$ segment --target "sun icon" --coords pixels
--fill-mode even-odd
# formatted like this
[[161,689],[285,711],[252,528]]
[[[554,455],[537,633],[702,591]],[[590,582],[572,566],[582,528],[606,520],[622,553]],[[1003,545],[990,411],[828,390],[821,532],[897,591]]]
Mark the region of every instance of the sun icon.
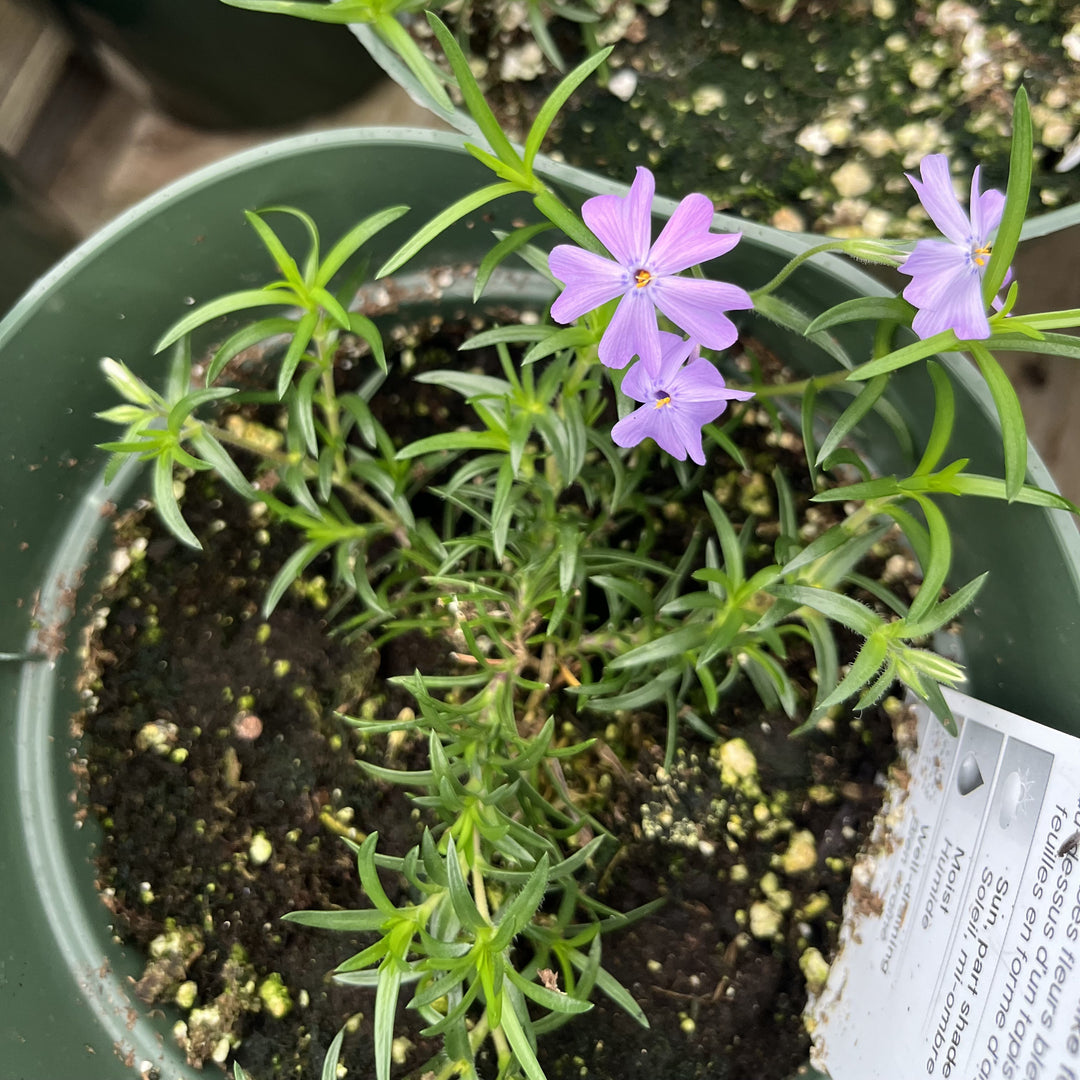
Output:
[[1028,769],[1010,771],[1002,783],[999,807],[999,824],[1002,829],[1007,829],[1023,814],[1033,801],[1032,789],[1033,783]]

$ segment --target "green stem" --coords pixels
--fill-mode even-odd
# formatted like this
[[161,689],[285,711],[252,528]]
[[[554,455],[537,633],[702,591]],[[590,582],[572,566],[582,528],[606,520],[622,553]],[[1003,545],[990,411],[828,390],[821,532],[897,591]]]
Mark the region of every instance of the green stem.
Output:
[[[576,396],[589,371],[597,363],[597,346],[587,346],[589,347],[575,349],[575,359],[564,381],[560,396],[563,399],[572,396]],[[597,312],[593,312],[587,317],[587,321],[595,320]]]
[[[218,441],[244,450],[270,463],[282,466],[300,464],[308,476],[314,478],[317,474],[317,466],[308,459],[298,462],[287,453],[270,449],[202,420],[203,429]],[[372,497],[368,492],[351,480],[335,477],[335,484],[387,528],[403,547],[410,546],[407,527],[399,517]]]
[[486,1010],[474,1027],[470,1030],[468,1035],[470,1047],[474,1055],[488,1034],[490,1026],[490,1021]]
[[872,347],[872,359],[878,359],[892,351],[894,335],[899,322],[889,319],[883,319],[877,324]]
[[344,450],[344,442],[341,435],[340,411],[337,405],[334,383],[333,354],[327,359],[326,353],[328,344],[332,344],[336,337],[325,332],[324,316],[314,336],[316,357],[321,370],[320,381],[322,401],[321,406],[330,444],[334,449],[334,481],[344,487],[348,473]]
[[733,389],[752,390],[758,398],[771,398],[793,396],[802,397],[813,383],[818,390],[823,389],[846,382],[850,373],[846,369],[828,374],[815,376],[796,382],[781,384],[753,385],[744,387],[732,386]]
[[206,421],[199,421],[203,430],[216,440],[243,450],[272,464],[285,466],[295,464],[293,458],[288,454],[282,451],[272,449]]
[[857,535],[862,529],[867,524],[880,514],[884,513],[889,505],[897,500],[897,496],[890,495],[880,498],[868,500],[863,506],[853,512],[843,523],[844,529],[853,535]]
[[488,904],[481,865],[482,861],[482,855],[480,847],[481,838],[478,830],[473,830],[473,863],[471,868],[475,902],[481,917],[490,924],[492,920],[490,909]]
[[751,298],[755,298],[773,293],[802,263],[819,254],[831,251],[841,250],[845,247],[846,241],[836,240],[817,245],[802,252],[789,261],[774,278],[765,285],[750,292]]
[[535,195],[534,206],[570,239],[580,246],[597,254],[606,255],[606,251],[597,239],[578,216],[571,211],[550,189],[546,188]]
[[[472,874],[474,897],[478,911],[483,919],[490,924],[492,923],[491,912],[488,903],[481,865],[481,838],[478,830],[473,831],[473,856]],[[505,1035],[500,1026],[491,1030],[490,1035],[496,1049],[497,1057],[500,1067],[510,1058],[512,1053]],[[485,1009],[483,1020],[487,1021],[488,1013]]]
[[[512,1055],[512,1051],[501,1026],[494,1028],[491,1032],[491,1038],[496,1050],[497,1056],[497,1060],[501,1070],[505,1063],[511,1059]],[[510,1007],[508,1003],[503,1007]]]

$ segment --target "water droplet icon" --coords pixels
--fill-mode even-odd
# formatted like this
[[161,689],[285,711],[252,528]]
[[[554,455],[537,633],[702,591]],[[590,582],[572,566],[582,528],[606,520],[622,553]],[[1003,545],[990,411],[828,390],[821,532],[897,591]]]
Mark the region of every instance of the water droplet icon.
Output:
[[984,784],[984,779],[974,753],[970,751],[962,761],[959,767],[957,777],[957,788],[962,796],[966,796]]

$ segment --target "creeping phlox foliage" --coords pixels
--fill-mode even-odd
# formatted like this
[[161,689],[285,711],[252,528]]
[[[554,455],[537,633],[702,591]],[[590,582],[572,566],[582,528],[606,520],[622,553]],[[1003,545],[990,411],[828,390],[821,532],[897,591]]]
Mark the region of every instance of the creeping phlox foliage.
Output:
[[[393,273],[453,224],[516,192],[513,228],[500,232],[477,270],[477,297],[504,259],[519,257],[556,292],[549,323],[494,327],[463,347],[495,346],[502,372],[477,374],[466,363],[416,376],[464,397],[475,423],[397,446],[370,408],[388,369],[378,327],[350,307],[357,282],[341,273],[360,250],[379,245],[407,208],[377,211],[322,254],[315,221],[299,210],[273,206],[247,216],[279,271],[267,286],[226,295],[186,314],[159,343],[175,352],[168,384],[159,394],[116,360],[103,369],[124,402],[100,415],[125,429],[107,450],[152,461],[157,508],[179,539],[198,546],[173,492],[176,470],[214,469],[237,494],[297,529],[299,545],[268,588],[267,612],[317,555],[332,557],[342,630],[390,637],[415,628],[454,644],[458,673],[399,678],[418,703],[415,718],[349,720],[367,735],[407,732],[427,743],[428,767],[412,772],[362,761],[369,774],[408,787],[432,823],[410,852],[381,852],[375,832],[354,848],[368,909],[291,914],[296,923],[371,935],[371,944],[339,966],[337,980],[374,989],[375,1077],[391,1072],[394,1012],[402,996],[444,1048],[426,1068],[439,1080],[477,1077],[477,1053],[490,1043],[502,1078],[542,1079],[535,1041],[606,995],[647,1026],[638,1004],[602,966],[602,934],[646,913],[608,910],[589,885],[618,846],[566,785],[588,742],[569,746],[553,716],[556,693],[568,695],[587,716],[646,710],[660,719],[670,761],[680,723],[707,735],[731,685],[745,675],[764,701],[809,728],[844,700],[864,709],[900,682],[952,724],[940,687],[962,681],[962,668],[927,648],[930,637],[961,614],[983,582],[951,583],[951,537],[941,505],[966,494],[1076,510],[1063,498],[1025,484],[1024,418],[994,352],[1020,348],[1079,355],[1076,339],[1052,332],[1080,324],[1080,311],[1011,316],[1018,284],[997,304],[1020,233],[1031,175],[1031,131],[1024,91],[1016,99],[1008,192],[983,191],[974,175],[969,213],[955,199],[947,160],[927,157],[914,190],[946,239],[921,241],[912,251],[882,242],[832,241],[806,249],[765,284],[714,281],[712,263],[737,245],[738,232],[712,232],[713,209],[702,194],[685,197],[652,240],[653,176],[640,167],[627,194],[589,198],[578,217],[536,170],[537,151],[559,108],[608,55],[600,51],[564,78],[519,148],[501,132],[453,35],[429,16],[482,144],[465,146],[496,178],[442,210],[391,253],[377,276]],[[753,396],[760,411],[785,396],[800,404],[807,463],[819,500],[850,504],[848,515],[809,541],[801,533],[785,477],[774,477],[781,527],[770,559],[750,558],[751,525],[736,526],[690,466],[741,455],[735,437],[739,412]],[[848,442],[868,414],[892,421],[886,390],[891,372],[923,360],[934,397],[933,427],[906,475],[875,476]],[[946,460],[955,412],[951,379],[937,352],[967,351],[986,380],[1002,421],[1005,478],[969,473],[966,458]],[[829,250],[897,266],[912,279],[902,296],[846,299],[811,321],[783,292],[800,265]],[[795,384],[765,385],[751,372],[720,371],[743,326],[764,318],[818,345],[836,369]],[[923,585],[910,606],[858,573],[864,555],[898,526],[922,566]],[[667,485],[667,501],[700,508],[698,531],[683,552],[658,549],[656,477]],[[230,360],[258,343],[277,346],[279,366],[273,390],[229,386]],[[190,333],[237,312],[246,316],[209,358],[202,385],[192,389]],[[334,357],[347,333],[368,342],[371,371],[346,393],[334,381]],[[810,641],[817,661],[816,699],[809,701],[784,670],[790,640]],[[222,420],[221,401],[279,405],[280,430]],[[851,357],[831,329],[864,318],[878,321],[872,356]],[[309,237],[306,255],[297,261],[270,225],[294,218]],[[411,900],[395,906],[379,881],[384,870],[405,876]],[[392,44],[394,3],[368,4]],[[855,466],[858,482],[824,487],[822,473]],[[444,510],[431,519],[416,512],[419,494],[433,493]],[[861,643],[853,655],[841,656],[836,627]],[[533,202],[533,219],[520,224],[522,194]],[[855,586],[878,597],[874,607],[851,596]],[[567,242],[535,247],[552,228]],[[339,1037],[323,1075],[336,1076]],[[330,6],[353,13],[362,0]]]

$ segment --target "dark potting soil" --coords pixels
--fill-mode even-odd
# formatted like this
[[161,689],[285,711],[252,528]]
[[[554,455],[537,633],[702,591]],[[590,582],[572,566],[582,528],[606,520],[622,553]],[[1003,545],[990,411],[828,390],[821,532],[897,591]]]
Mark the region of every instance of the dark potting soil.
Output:
[[[366,906],[351,852],[338,837],[355,823],[377,823],[387,850],[406,850],[420,835],[401,790],[361,781],[346,726],[330,715],[336,706],[351,706],[370,682],[380,660],[363,641],[349,645],[328,636],[323,585],[316,577],[285,596],[268,620],[259,615],[265,588],[294,540],[283,530],[260,531],[243,505],[218,497],[214,482],[201,476],[190,482],[183,512],[207,550],[195,553],[167,536],[152,513],[137,513],[117,522],[117,539],[132,565],[103,595],[108,617],[91,641],[88,670],[95,703],[83,721],[82,756],[87,802],[106,830],[99,861],[100,886],[122,936],[146,950],[151,960],[134,992],[148,1004],[181,1000],[187,1004],[185,1048],[192,1064],[220,1058],[229,1041],[243,1038],[243,1062],[255,1077],[318,1076],[326,1049],[345,1020],[363,1009],[362,995],[326,980],[327,972],[361,941],[317,933],[279,921],[292,909]],[[402,648],[383,652],[382,673],[411,671],[417,659]],[[370,1054],[370,1022],[356,1034],[360,1054]]]
[[[451,645],[415,637],[401,638],[376,653],[365,638],[349,643],[331,634],[325,566],[316,562],[265,621],[259,611],[268,582],[299,542],[288,529],[273,527],[202,473],[187,482],[183,512],[206,549],[196,553],[172,540],[151,511],[136,511],[116,521],[117,573],[102,592],[83,680],[92,705],[76,720],[83,739],[78,769],[84,804],[103,823],[99,883],[121,937],[145,950],[149,960],[135,993],[150,1005],[177,1003],[177,1034],[193,1065],[237,1059],[255,1080],[319,1077],[326,1048],[343,1023],[349,1025],[343,1057],[353,1075],[371,1075],[374,991],[334,985],[330,969],[370,942],[281,922],[289,910],[367,907],[344,835],[357,839],[377,828],[380,851],[401,855],[420,838],[421,817],[401,790],[368,778],[356,765],[357,754],[409,768],[424,767],[422,743],[363,740],[332,712],[337,707],[392,718],[412,702],[384,680],[397,673],[448,670]],[[726,1080],[734,1077],[787,1078],[807,1057],[809,1041],[801,1020],[809,958],[832,956],[853,858],[881,800],[881,779],[894,754],[889,720],[879,711],[829,720],[804,738],[789,739],[794,723],[744,690],[723,699],[714,744],[684,727],[674,767],[662,770],[664,721],[648,712],[599,717],[556,695],[549,704],[572,741],[597,735],[598,749],[564,766],[574,796],[623,842],[618,855],[594,869],[593,894],[619,911],[663,897],[668,901],[651,917],[604,938],[603,965],[627,988],[651,1021],[648,1032],[599,994],[593,1011],[540,1042],[540,1058],[550,1080],[574,1077]],[[712,464],[706,481],[737,523],[756,515],[754,548],[767,559],[777,527],[767,516],[772,465],[786,469],[801,514],[810,495],[800,443],[751,404],[736,435],[750,468]],[[398,1008],[395,1075],[417,1074],[438,1046],[420,1037],[417,1016]],[[437,389],[390,381],[375,399],[390,430],[395,412]],[[440,337],[416,352],[417,365],[443,366],[463,331],[445,327]],[[897,545],[882,544],[863,570],[872,576],[910,564]],[[452,428],[464,420],[457,396],[424,403],[432,422]],[[805,689],[811,685],[812,652],[794,648],[789,673]],[[669,550],[682,551],[686,521],[671,514]],[[390,897],[405,899],[404,883],[383,875]],[[820,531],[831,521],[829,508],[810,511]]]

